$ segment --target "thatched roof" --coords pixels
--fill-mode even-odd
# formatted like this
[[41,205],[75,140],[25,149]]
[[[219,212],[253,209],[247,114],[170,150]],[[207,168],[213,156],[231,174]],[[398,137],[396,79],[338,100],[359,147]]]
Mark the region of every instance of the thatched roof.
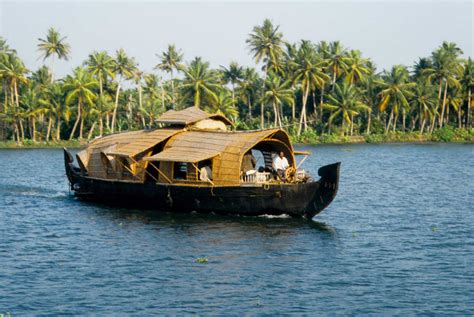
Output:
[[181,148],[174,148],[172,147],[152,156],[143,158],[143,160],[148,161],[154,161],[175,162],[196,163],[213,158],[221,154],[220,152],[212,150],[194,150],[188,149],[185,154]]
[[241,160],[244,154],[249,150],[262,141],[278,143],[287,148],[290,162],[294,161],[292,152],[293,150],[288,136],[284,131],[277,129],[271,129],[260,131],[238,132],[196,131],[187,131],[175,135],[169,139],[163,151],[151,157],[143,159],[149,161],[176,162],[185,162],[194,163],[219,156],[218,160],[214,160],[214,178],[218,183],[225,184],[235,183],[239,181]]
[[183,110],[178,111],[170,110],[161,115],[156,121],[159,123],[178,125],[189,125],[205,119],[213,119],[218,120],[223,122],[227,125],[232,125],[232,122],[222,115],[218,114],[211,114],[204,111],[196,107],[190,107]]
[[119,145],[114,149],[105,153],[108,155],[113,155],[129,157],[134,157],[150,149],[159,143],[163,141],[182,130],[174,129],[158,129],[151,131],[145,131],[135,138],[131,139],[129,143]]

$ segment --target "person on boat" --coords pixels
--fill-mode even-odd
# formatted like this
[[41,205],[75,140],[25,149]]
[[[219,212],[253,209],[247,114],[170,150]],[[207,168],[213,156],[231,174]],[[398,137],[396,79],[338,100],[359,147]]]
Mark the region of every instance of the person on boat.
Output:
[[273,164],[273,166],[276,172],[278,177],[284,181],[285,181],[285,172],[289,165],[287,158],[285,157],[283,152],[281,151],[275,158]]
[[206,166],[201,167],[200,172],[199,179],[202,181],[211,181],[212,179],[212,171],[209,165],[204,165]]
[[243,157],[241,169],[241,173],[244,174],[245,174],[250,171],[254,171],[256,166],[257,161],[250,150],[250,151],[247,152]]

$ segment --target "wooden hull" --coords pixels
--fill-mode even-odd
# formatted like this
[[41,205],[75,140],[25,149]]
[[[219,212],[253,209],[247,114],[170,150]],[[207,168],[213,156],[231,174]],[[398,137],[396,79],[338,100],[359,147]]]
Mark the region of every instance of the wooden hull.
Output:
[[121,206],[145,208],[159,211],[187,213],[191,212],[248,215],[259,215],[266,214],[275,215],[288,214],[294,217],[302,217],[311,218],[318,214],[332,202],[338,190],[340,163],[323,166],[318,170],[321,180],[299,184],[280,184],[229,186],[199,187],[190,185],[164,184],[158,184],[151,182],[144,183],[96,179],[81,175],[79,169],[73,166],[70,154],[65,150],[65,162],[66,172],[72,189],[77,197],[82,199],[106,203]]

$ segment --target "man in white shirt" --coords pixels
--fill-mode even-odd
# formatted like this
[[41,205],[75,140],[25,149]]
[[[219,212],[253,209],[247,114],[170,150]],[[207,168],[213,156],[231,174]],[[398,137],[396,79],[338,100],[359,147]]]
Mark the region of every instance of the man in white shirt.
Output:
[[283,180],[285,180],[285,172],[289,165],[287,158],[285,157],[283,152],[280,152],[279,155],[277,155],[275,159],[274,158],[273,166],[277,173],[279,177]]

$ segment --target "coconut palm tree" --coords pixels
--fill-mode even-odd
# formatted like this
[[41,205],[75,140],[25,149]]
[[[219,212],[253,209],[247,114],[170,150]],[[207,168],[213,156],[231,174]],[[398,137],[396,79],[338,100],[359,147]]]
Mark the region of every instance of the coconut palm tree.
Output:
[[129,57],[123,49],[119,49],[116,53],[116,56],[114,62],[113,71],[115,74],[117,85],[116,93],[115,98],[115,103],[113,111],[111,126],[111,132],[114,133],[115,129],[117,113],[119,101],[120,93],[122,86],[123,80],[127,80],[132,79],[135,72],[137,68],[137,64],[133,58]]
[[433,85],[422,78],[420,78],[416,85],[415,89],[413,91],[413,95],[410,99],[410,103],[413,109],[417,109],[418,113],[420,134],[422,134],[428,119],[431,120],[435,120],[436,96],[435,88]]
[[99,52],[95,51],[89,55],[87,60],[85,63],[89,72],[99,81],[99,86],[100,96],[104,95],[103,94],[103,89],[104,83],[106,83],[109,78],[114,80],[115,75],[113,71],[114,67],[115,67],[114,63],[114,59],[105,51],[101,51]]
[[352,85],[363,80],[366,76],[370,74],[370,70],[367,66],[368,59],[362,58],[362,53],[358,50],[351,50],[347,56],[346,67],[346,81],[351,85]]
[[343,47],[339,41],[334,41],[329,44],[328,49],[328,56],[326,60],[328,69],[332,77],[332,89],[334,90],[335,85],[337,79],[348,66],[349,58],[347,55],[347,50]]
[[221,72],[222,78],[225,83],[231,83],[232,100],[234,104],[236,103],[235,98],[235,85],[241,82],[243,78],[243,67],[239,66],[237,62],[231,62],[228,68],[221,66]]
[[[0,77],[4,80],[9,91],[10,103],[12,106],[11,112],[14,114],[20,114],[20,104],[19,91],[21,85],[26,85],[28,82],[27,74],[28,70],[18,56],[14,52],[9,54],[0,54]],[[20,142],[20,133],[21,135],[21,140],[24,140],[24,132],[22,120],[19,116],[15,115],[14,125],[14,129],[17,137],[17,141]],[[8,112],[7,102],[4,103],[4,112]],[[6,101],[8,98],[6,95]]]
[[71,53],[71,49],[70,45],[66,41],[66,37],[62,37],[54,28],[50,28],[47,34],[46,39],[39,38],[38,50],[40,51],[44,60],[51,57],[51,76],[52,82],[54,79],[54,63],[55,57],[61,59],[68,60]]
[[467,61],[465,62],[463,75],[461,81],[463,88],[467,94],[467,110],[466,108],[464,123],[466,128],[471,128],[471,119],[472,115],[471,111],[472,107],[472,92],[474,88],[474,63],[470,57],[469,57]]
[[238,91],[240,95],[240,97],[248,107],[248,118],[252,121],[252,108],[254,100],[258,99],[257,95],[259,94],[259,89],[261,80],[258,74],[254,68],[246,67],[243,71],[242,79],[239,85]]
[[[461,51],[444,41],[443,45],[432,53],[433,67],[425,70],[425,73],[430,80],[439,82],[438,95],[438,105],[441,104],[441,111],[439,114],[439,127],[443,126],[445,111],[445,109],[448,87],[458,87],[459,85],[457,78],[462,70],[458,57]],[[444,82],[444,92],[442,101],[441,102],[442,88]]]
[[325,66],[324,61],[319,58],[313,45],[307,41],[302,41],[295,57],[292,62],[293,80],[300,84],[302,95],[302,107],[298,130],[298,134],[300,136],[303,124],[306,132],[307,128],[307,121],[306,106],[309,94],[312,91],[319,87],[323,89],[325,82],[329,81],[330,77],[325,73],[323,67]]
[[84,106],[87,104],[92,106],[96,97],[94,90],[98,88],[98,83],[84,67],[78,67],[73,71],[73,75],[68,75],[64,82],[64,89],[67,94],[65,101],[66,105],[70,106],[73,102],[77,102],[77,111],[76,120],[70,135],[69,139],[70,141],[73,137],[80,121],[79,139],[83,138],[84,119],[86,115],[84,112]]
[[208,106],[204,107],[204,110],[213,113],[219,113],[229,118],[235,122],[238,117],[238,111],[232,98],[232,94],[226,89],[222,89],[218,94],[217,99],[212,101]]
[[371,109],[361,101],[358,95],[357,90],[354,86],[350,85],[346,82],[343,83],[335,86],[335,91],[327,96],[328,100],[323,106],[324,108],[331,110],[332,114],[329,117],[328,122],[332,123],[336,118],[340,117],[341,121],[341,131],[343,136],[347,132],[347,128],[346,124],[349,125],[350,135],[353,135],[353,121],[355,116],[359,115],[361,111]]
[[385,128],[385,134],[389,131],[393,119],[394,119],[393,128],[395,130],[398,118],[399,110],[402,109],[404,118],[405,118],[406,109],[409,107],[408,97],[412,96],[411,90],[416,84],[412,82],[409,82],[409,73],[406,67],[402,65],[396,65],[392,67],[391,71],[383,71],[382,80],[377,81],[381,89],[380,95],[381,99],[379,106],[380,111],[384,112],[388,106],[392,106],[389,108],[391,109],[389,118]]
[[209,63],[202,61],[201,57],[196,57],[184,70],[184,78],[180,86],[183,93],[183,96],[188,102],[192,100],[195,107],[201,107],[203,99],[210,101],[216,102],[218,98],[218,92],[223,88],[219,83],[219,77],[217,72],[209,68]]
[[286,104],[291,105],[294,103],[294,93],[291,88],[292,84],[290,79],[285,81],[280,76],[272,72],[271,72],[267,78],[266,85],[265,84],[266,89],[264,95],[263,100],[265,104],[271,104],[273,108],[274,114],[274,126],[278,126],[282,129],[282,120],[283,116],[282,105]]
[[[269,19],[265,19],[262,26],[255,26],[246,41],[249,46],[254,58],[258,64],[261,60],[264,64],[264,77],[263,84],[265,83],[269,71],[278,72],[282,71],[281,60],[284,52],[283,49],[284,42],[283,35],[279,30],[279,26],[275,27]],[[264,128],[264,108],[263,97],[262,95],[261,112],[261,128]],[[263,94],[265,89],[261,90]]]
[[170,77],[172,94],[172,98],[173,108],[175,105],[176,100],[175,95],[174,76],[173,75],[174,71],[180,71],[185,66],[182,64],[183,58],[183,54],[180,49],[176,49],[175,45],[169,44],[166,51],[162,53],[159,57],[161,62],[155,67],[168,73],[170,73]]

